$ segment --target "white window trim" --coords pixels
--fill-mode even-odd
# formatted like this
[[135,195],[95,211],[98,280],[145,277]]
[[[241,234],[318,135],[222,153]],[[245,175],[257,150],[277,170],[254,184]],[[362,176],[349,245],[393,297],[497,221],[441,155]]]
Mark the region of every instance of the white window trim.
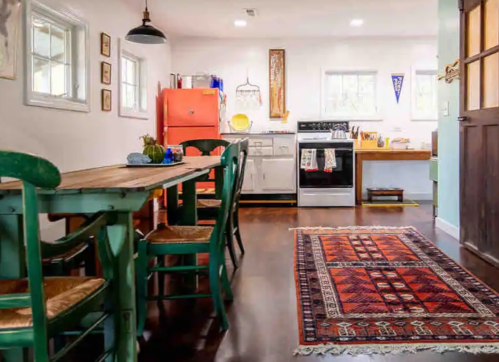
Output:
[[[24,91],[24,100],[26,105],[82,112],[90,112],[90,86],[89,29],[88,22],[81,18],[75,13],[66,7],[60,6],[48,6],[35,0],[26,0],[23,13],[24,43],[25,54],[24,59],[24,74],[25,78]],[[54,96],[41,94],[33,91],[32,84],[33,72],[31,58],[31,49],[32,41],[31,22],[32,12],[35,7],[36,12],[50,18],[58,18],[64,16],[64,22],[69,22],[73,25],[82,28],[85,33],[85,65],[86,69],[85,80],[85,102],[80,102],[75,100],[56,97]],[[72,61],[74,65],[75,60],[74,55]]]
[[118,39],[119,47],[118,55],[119,73],[118,79],[119,83],[118,85],[119,117],[132,118],[144,120],[148,120],[149,118],[148,109],[142,110],[143,109],[134,110],[123,107],[122,100],[122,91],[123,93],[122,84],[122,56],[134,59],[139,63],[139,67],[138,71],[139,73],[146,69],[146,74],[144,77],[138,76],[138,102],[140,105],[142,93],[145,89],[146,95],[146,107],[148,108],[147,75],[147,59],[141,57],[136,55],[132,52],[127,50],[122,39]]
[[434,122],[438,121],[438,98],[437,101],[437,110],[433,116],[428,115],[424,115],[418,114],[416,108],[417,84],[416,80],[416,76],[418,72],[438,75],[438,70],[433,67],[427,67],[420,66],[416,67],[412,67],[411,74],[411,83],[412,87],[411,98],[411,121],[428,122]]
[[[379,85],[380,78],[378,70],[368,69],[339,69],[321,68],[321,117],[324,119],[333,120],[364,121],[373,121],[377,122],[382,121],[382,117],[380,113],[379,100]],[[372,115],[343,115],[331,114],[326,112],[327,96],[327,75],[330,74],[375,74],[375,83],[374,87],[375,97],[376,113]]]

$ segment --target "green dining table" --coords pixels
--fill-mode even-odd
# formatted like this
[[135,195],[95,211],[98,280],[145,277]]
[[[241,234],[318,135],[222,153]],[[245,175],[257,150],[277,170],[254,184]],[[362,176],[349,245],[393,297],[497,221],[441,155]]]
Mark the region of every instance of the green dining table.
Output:
[[[216,180],[222,178],[219,156],[204,156],[202,157],[185,157],[183,164],[170,167],[129,167],[118,165],[71,172],[62,174],[62,182],[58,188],[50,190],[38,189],[39,209],[40,214],[57,213],[64,213],[92,214],[105,211],[115,213],[117,222],[107,227],[111,247],[116,260],[118,301],[116,311],[119,315],[107,328],[114,328],[118,331],[116,351],[116,361],[137,362],[134,254],[134,233],[132,213],[139,211],[150,198],[155,190],[167,189],[167,201],[168,219],[184,225],[197,225],[197,206],[196,181],[208,174],[212,169],[216,170]],[[22,218],[22,186],[19,180],[0,184],[0,279],[23,278],[26,274]],[[18,362],[23,360],[26,352],[22,350],[6,350],[3,357],[9,362]],[[179,209],[178,204],[178,184],[183,184],[182,189],[183,206]],[[114,341],[106,341],[106,347]]]

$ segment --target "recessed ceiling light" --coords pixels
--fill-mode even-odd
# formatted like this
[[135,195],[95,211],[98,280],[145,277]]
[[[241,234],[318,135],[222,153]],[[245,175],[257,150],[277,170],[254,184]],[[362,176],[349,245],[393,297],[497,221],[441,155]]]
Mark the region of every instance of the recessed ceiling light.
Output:
[[234,22],[234,26],[239,27],[246,27],[247,25],[247,21],[245,20],[235,20]]
[[353,19],[352,21],[351,19],[350,25],[355,27],[359,27],[363,25],[364,22],[363,19]]

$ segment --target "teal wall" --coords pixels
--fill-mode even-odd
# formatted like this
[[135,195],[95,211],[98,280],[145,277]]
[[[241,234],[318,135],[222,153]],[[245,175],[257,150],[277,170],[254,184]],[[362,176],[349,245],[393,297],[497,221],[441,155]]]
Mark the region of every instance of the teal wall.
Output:
[[[438,145],[439,169],[438,200],[439,206],[438,215],[441,220],[455,227],[459,227],[459,124],[457,120],[459,113],[459,80],[448,84],[441,80],[438,89],[439,100]],[[446,65],[452,63],[459,58],[459,12],[457,0],[439,0],[439,37],[438,42],[439,74],[443,74]],[[443,109],[446,102],[449,102],[449,116],[444,116]]]

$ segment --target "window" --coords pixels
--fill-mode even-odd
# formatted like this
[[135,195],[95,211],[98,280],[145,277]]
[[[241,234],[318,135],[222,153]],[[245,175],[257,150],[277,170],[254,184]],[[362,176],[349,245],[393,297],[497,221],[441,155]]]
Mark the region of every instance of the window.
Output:
[[416,70],[413,75],[413,99],[412,120],[438,120],[437,85],[437,71],[424,71]]
[[89,86],[88,71],[88,27],[86,23],[67,10],[50,8],[35,1],[28,1],[25,12],[26,22],[25,36],[26,40],[26,73],[25,96],[26,104],[30,105],[89,112],[89,101],[88,90]]
[[147,110],[147,103],[146,84],[147,72],[145,59],[140,58],[127,51],[120,49],[120,116],[144,119],[148,119]]
[[377,100],[376,91],[377,73],[369,71],[365,72],[361,71],[346,72],[326,71],[324,81],[324,116],[339,118],[347,118],[357,120],[377,119]]

